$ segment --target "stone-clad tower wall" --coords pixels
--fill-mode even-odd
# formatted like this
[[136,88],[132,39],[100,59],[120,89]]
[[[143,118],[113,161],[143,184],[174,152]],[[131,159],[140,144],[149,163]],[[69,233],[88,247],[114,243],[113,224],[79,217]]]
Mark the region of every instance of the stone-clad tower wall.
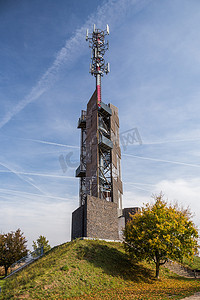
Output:
[[122,216],[122,199],[123,189],[121,177],[121,153],[119,135],[119,123],[118,108],[112,104],[108,104],[112,111],[111,122],[110,128],[111,126],[111,140],[113,144],[112,153],[112,180],[113,198],[113,202],[117,203],[118,212],[118,216]]
[[[87,105],[85,126],[86,132],[86,148],[85,171],[81,167],[82,161],[76,171],[76,176],[80,178],[80,206],[77,210],[73,212],[72,219],[72,239],[79,237],[101,238],[114,240],[119,239],[118,228],[118,217],[122,215],[122,198],[121,163],[121,153],[119,139],[119,120],[117,107],[111,104],[107,105],[102,102],[100,109],[97,100],[97,94],[95,90]],[[86,191],[85,194],[81,192],[82,182],[85,182]],[[78,128],[82,128],[79,121]],[[81,144],[81,149],[84,147]]]

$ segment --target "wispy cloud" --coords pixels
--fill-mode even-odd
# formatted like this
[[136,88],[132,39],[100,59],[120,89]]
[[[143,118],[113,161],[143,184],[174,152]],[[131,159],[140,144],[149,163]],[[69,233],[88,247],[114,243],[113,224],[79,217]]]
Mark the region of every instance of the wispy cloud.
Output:
[[[138,190],[138,192],[131,189],[131,183],[129,183],[130,188],[125,190],[124,197],[124,204],[126,208],[126,205],[133,206],[133,204],[139,206],[143,205],[143,203],[147,203],[151,199],[151,195],[160,193],[162,191],[165,197],[171,202],[177,201],[178,199],[179,204],[187,207],[188,206],[190,207],[192,212],[199,212],[200,207],[199,196],[200,191],[199,182],[199,177],[197,177],[189,180],[185,180],[181,178],[178,178],[174,180],[161,180],[151,187],[145,188],[144,189],[137,186],[141,183],[133,183],[132,188]],[[200,226],[199,218],[198,215],[195,219],[196,224]],[[148,193],[144,194],[143,191]]]
[[53,63],[38,81],[36,85],[32,89],[28,95],[16,105],[13,109],[9,110],[3,118],[0,123],[0,129],[8,123],[11,119],[25,108],[29,104],[36,100],[50,88],[56,82],[58,78],[58,74],[61,68],[65,65],[75,60],[83,54],[83,50],[85,45],[84,37],[86,28],[91,26],[93,22],[97,21],[98,26],[105,26],[108,20],[114,28],[115,22],[119,23],[119,19],[122,19],[125,15],[130,5],[135,5],[135,13],[143,9],[146,4],[150,2],[150,0],[119,0],[115,1],[113,0],[109,0],[102,5],[98,8],[97,12],[90,16],[84,25],[76,31],[74,35],[70,39],[66,41],[65,45],[58,53]]
[[29,139],[19,138],[21,139],[29,141],[31,141],[43,144],[53,145],[63,147],[78,149],[80,149],[80,147],[73,145],[69,145],[63,144],[52,142],[41,140],[33,139]]
[[18,172],[12,167],[5,163],[1,162],[0,161],[0,165],[7,169],[8,171],[9,172],[14,174],[23,181],[27,183],[33,187],[37,190],[44,195],[48,196],[47,195],[40,187],[39,187],[31,181],[26,178],[23,177],[25,176],[21,176],[23,175],[19,173],[21,172]]
[[135,182],[123,182],[123,184],[133,185],[137,185],[148,186],[155,186],[155,184],[143,183],[139,182],[141,183]]
[[57,245],[71,239],[70,238],[71,213],[75,208],[75,199],[72,197],[65,199],[65,201],[57,199],[57,201],[40,201],[44,199],[34,196],[30,197],[29,201],[26,201],[27,195],[18,194],[20,195],[16,196],[13,193],[12,198],[18,199],[22,199],[22,201],[18,201],[16,205],[11,209],[10,205],[10,201],[1,202],[1,215],[0,232],[7,232],[12,230],[16,230],[16,226],[20,227],[28,238],[28,246],[31,250],[32,241],[37,239],[39,235],[43,235],[47,237],[50,242],[51,246]]
[[192,167],[200,168],[200,165],[195,164],[191,164],[183,162],[173,161],[169,160],[165,160],[154,158],[140,156],[129,154],[122,154],[123,156],[135,158],[140,159],[153,161],[158,162],[162,162],[167,163],[180,165]]
[[[66,198],[61,197],[52,195],[45,195],[45,196],[41,194],[30,193],[22,191],[11,189],[0,189],[0,191],[3,195],[4,193],[6,194],[18,196],[22,196],[26,197],[27,200],[27,196],[31,197],[32,200],[34,196],[35,197],[40,198],[44,200],[46,198],[48,198],[58,200],[68,201],[68,199]],[[10,200],[10,197],[9,198]]]
[[[141,187],[135,186],[137,185],[132,184],[133,188],[135,188],[135,189],[147,192],[151,192],[151,190],[145,189]],[[126,183],[125,182],[125,184],[126,184]]]
[[160,144],[170,143],[174,143],[187,142],[200,141],[200,136],[199,138],[183,139],[170,140],[166,140],[154,141],[156,142],[152,141],[153,142],[149,141],[145,141],[147,142],[143,141],[144,146],[145,145],[149,145]]
[[14,173],[16,175],[25,175],[32,176],[47,177],[56,178],[63,179],[67,180],[65,179],[73,179],[73,180],[77,178],[70,176],[65,176],[64,174],[64,176],[52,174],[44,174],[40,173],[28,172],[22,172],[7,170],[0,170],[0,173]]

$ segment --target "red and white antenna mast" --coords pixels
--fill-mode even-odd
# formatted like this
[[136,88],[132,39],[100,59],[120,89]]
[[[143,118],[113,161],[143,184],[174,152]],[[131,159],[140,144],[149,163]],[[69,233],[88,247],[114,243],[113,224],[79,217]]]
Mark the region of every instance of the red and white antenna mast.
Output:
[[107,25],[105,30],[96,29],[95,23],[93,27],[93,31],[90,35],[87,28],[86,35],[86,41],[90,40],[89,41],[89,46],[92,50],[92,53],[91,58],[92,62],[90,65],[90,73],[96,77],[96,82],[97,100],[98,106],[101,107],[101,78],[104,74],[104,73],[108,74],[110,72],[110,68],[109,63],[105,64],[104,55],[106,51],[109,47],[108,41],[105,41],[105,36],[110,34],[109,33],[109,26]]

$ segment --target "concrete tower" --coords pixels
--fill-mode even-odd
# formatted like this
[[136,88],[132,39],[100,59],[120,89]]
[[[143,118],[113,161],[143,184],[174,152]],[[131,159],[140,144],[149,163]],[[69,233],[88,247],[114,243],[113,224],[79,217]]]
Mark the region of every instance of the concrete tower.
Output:
[[108,47],[108,42],[104,39],[109,33],[109,29],[108,24],[105,31],[98,29],[94,26],[92,34],[86,33],[86,38],[89,42],[89,45],[92,50],[92,62],[90,65],[90,72],[96,79],[96,88],[92,96],[87,104],[87,110],[82,110],[81,115],[78,121],[78,127],[81,131],[80,160],[80,164],[76,171],[76,177],[80,177],[79,208],[72,213],[72,239],[80,237],[98,238],[103,239],[118,240],[120,237],[120,229],[124,224],[124,219],[122,216],[122,197],[123,191],[121,177],[121,153],[119,139],[119,125],[118,108],[111,104],[106,104],[102,101],[101,94],[101,77],[109,72],[109,64],[105,64],[104,55]]

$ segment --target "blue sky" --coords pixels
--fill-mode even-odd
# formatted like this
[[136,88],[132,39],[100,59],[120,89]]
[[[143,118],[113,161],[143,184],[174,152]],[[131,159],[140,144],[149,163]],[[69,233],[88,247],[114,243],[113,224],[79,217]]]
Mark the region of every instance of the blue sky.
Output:
[[[105,103],[111,102],[119,108],[120,124],[121,133],[136,127],[140,134],[143,143],[130,143],[125,151],[122,147],[122,177],[124,184],[123,207],[139,206],[151,200],[151,195],[162,191],[171,202],[176,201],[184,207],[190,206],[196,225],[200,227],[200,153],[199,149],[200,143],[200,87],[199,83],[200,71],[200,38],[200,3],[196,0],[170,0],[166,1],[152,0],[58,0],[33,0],[0,0],[0,104],[0,137],[1,141],[0,162],[0,232],[6,232],[20,228],[24,233],[31,249],[32,242],[40,235],[45,235],[53,246],[70,240],[71,224],[71,212],[78,207],[79,180],[74,177],[75,168],[78,166],[80,133],[76,126],[81,109],[85,109],[87,103],[95,88],[95,81],[89,73],[90,51],[85,39],[86,28],[92,29],[93,23],[103,30],[108,22],[110,26],[109,50],[106,54],[106,61],[110,61],[111,73],[102,79],[102,96]],[[67,156],[71,160],[64,173],[58,158]]]

